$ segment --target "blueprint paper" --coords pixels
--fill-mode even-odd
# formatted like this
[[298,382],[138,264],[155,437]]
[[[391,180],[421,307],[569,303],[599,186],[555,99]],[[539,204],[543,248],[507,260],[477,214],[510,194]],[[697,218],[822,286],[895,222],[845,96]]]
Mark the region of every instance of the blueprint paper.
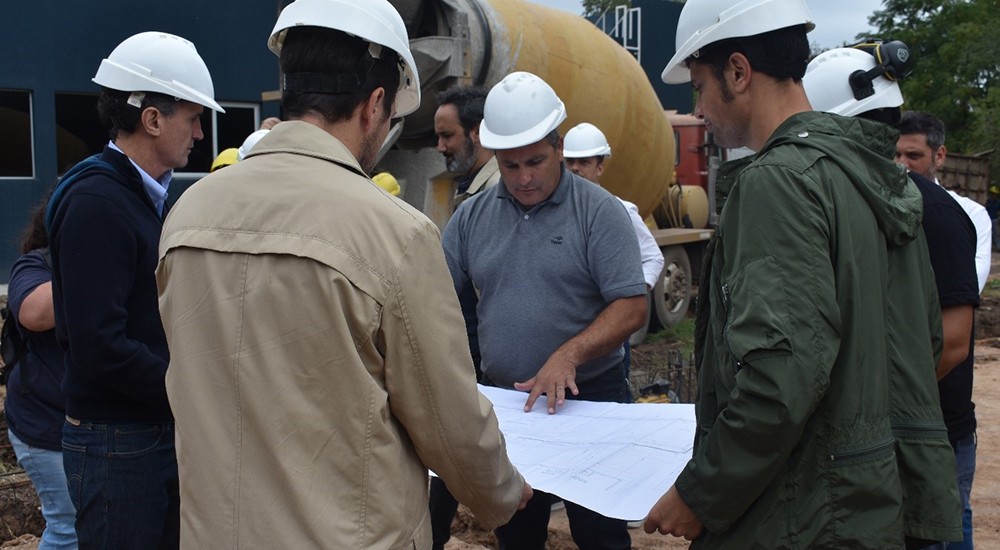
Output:
[[620,404],[568,400],[554,415],[548,415],[544,396],[540,397],[530,413],[523,412],[527,393],[479,385],[479,389],[492,403],[506,441],[509,458],[533,488],[552,493],[606,516],[626,520],[641,520],[673,483],[691,456],[695,429],[694,406],[689,404]]

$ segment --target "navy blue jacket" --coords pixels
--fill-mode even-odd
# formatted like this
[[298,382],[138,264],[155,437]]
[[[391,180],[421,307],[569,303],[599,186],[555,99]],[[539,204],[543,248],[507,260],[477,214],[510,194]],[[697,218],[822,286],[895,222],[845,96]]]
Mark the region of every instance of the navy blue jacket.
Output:
[[[64,406],[65,398],[60,388],[64,373],[64,354],[56,342],[54,329],[41,332],[29,331],[18,323],[17,328],[27,344],[27,352],[11,371],[8,379],[4,413],[10,430],[27,445],[53,451],[61,451],[62,429],[65,413]],[[12,316],[6,322],[16,322],[25,299],[41,285],[52,280],[50,264],[44,257],[48,252],[44,249],[37,249],[21,256],[13,265],[9,282],[8,301]]]
[[163,222],[143,187],[141,176],[125,155],[106,147],[100,157],[109,167],[86,170],[51,203],[50,243],[54,264],[53,284],[57,340],[67,352],[63,389],[66,395],[66,414],[79,420],[105,422],[160,422],[172,420],[165,389],[164,378],[168,362],[167,344],[159,316],[155,272],[158,259],[158,244]]

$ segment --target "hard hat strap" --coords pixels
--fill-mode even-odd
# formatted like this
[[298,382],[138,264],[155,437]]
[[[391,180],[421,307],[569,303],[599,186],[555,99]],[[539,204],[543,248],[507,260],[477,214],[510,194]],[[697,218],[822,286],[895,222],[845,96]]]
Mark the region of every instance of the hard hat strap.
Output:
[[334,94],[348,94],[360,91],[375,63],[376,58],[380,57],[381,53],[380,49],[373,55],[369,49],[361,56],[353,72],[332,73],[304,72],[284,74],[282,87],[284,91],[299,93]]
[[760,41],[753,36],[747,39],[736,39],[737,43],[741,46],[753,69],[764,73],[778,79],[788,78],[801,79],[805,72],[809,60],[805,58],[798,60],[781,60],[775,59],[768,55]]

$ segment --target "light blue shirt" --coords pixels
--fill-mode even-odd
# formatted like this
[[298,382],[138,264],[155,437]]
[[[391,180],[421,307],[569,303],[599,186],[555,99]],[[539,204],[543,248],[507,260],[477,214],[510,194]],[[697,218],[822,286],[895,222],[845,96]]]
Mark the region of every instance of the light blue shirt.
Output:
[[129,157],[113,142],[109,141],[108,146],[113,149],[125,155],[137,170],[142,178],[144,188],[156,209],[158,215],[162,216],[169,185],[172,179],[173,170],[169,170],[158,180],[155,179]]

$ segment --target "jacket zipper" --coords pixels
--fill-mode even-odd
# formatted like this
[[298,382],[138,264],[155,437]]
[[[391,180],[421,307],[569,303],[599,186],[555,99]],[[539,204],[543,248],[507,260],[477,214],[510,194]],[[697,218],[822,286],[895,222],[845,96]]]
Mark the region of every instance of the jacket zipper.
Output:
[[947,428],[942,424],[937,424],[933,425],[908,423],[906,424],[894,424],[891,428],[894,435],[899,436],[921,437],[936,436],[942,437],[947,435]]
[[[730,321],[731,304],[729,284],[721,283],[721,278],[719,278],[721,286],[721,291],[723,304],[725,315],[725,326],[723,332],[723,338],[730,356],[735,363],[737,371],[740,371],[744,365],[736,356],[733,351],[729,339],[728,325]],[[718,272],[716,276],[718,277]]]
[[887,440],[875,444],[864,448],[840,453],[832,453],[828,456],[831,462],[835,462],[857,458],[877,453],[895,445],[895,438],[890,436]]

